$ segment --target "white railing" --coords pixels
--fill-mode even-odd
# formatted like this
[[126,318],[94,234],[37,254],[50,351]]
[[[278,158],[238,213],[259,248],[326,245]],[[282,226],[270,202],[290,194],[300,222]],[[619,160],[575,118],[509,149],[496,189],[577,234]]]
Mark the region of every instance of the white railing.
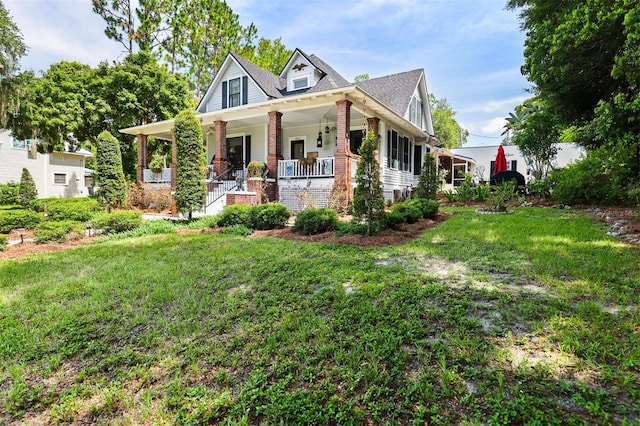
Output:
[[146,183],[164,183],[171,182],[171,168],[163,168],[161,172],[154,172],[150,169],[144,169],[143,174],[143,181]]
[[296,178],[319,177],[330,177],[334,176],[334,157],[327,157],[323,158],[318,158],[307,160],[278,160],[278,178]]

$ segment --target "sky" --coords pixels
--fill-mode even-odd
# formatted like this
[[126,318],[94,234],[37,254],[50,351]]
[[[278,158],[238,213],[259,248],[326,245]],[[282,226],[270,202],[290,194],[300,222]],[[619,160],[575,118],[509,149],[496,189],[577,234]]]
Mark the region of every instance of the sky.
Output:
[[[280,37],[288,49],[299,48],[307,54],[315,54],[351,82],[356,75],[367,73],[372,78],[415,69],[424,69],[428,91],[438,98],[445,98],[456,113],[456,120],[470,133],[466,146],[499,145],[506,116],[527,98],[530,85],[522,75],[524,33],[520,31],[517,12],[505,10],[506,0],[226,0],[244,25],[255,23],[259,36],[271,39]],[[22,34],[29,51],[20,63],[23,70],[32,69],[38,74],[58,61],[76,61],[94,66],[103,61],[121,61],[125,56],[122,45],[107,38],[104,33],[105,23],[92,9],[90,0],[2,0]]]

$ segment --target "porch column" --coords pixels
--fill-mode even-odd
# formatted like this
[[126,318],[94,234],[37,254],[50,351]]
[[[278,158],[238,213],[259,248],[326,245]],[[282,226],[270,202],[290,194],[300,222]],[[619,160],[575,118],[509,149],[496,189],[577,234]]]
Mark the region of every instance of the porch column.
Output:
[[334,188],[347,191],[347,201],[351,200],[351,176],[349,156],[350,136],[350,110],[352,103],[347,99],[336,101],[337,108],[336,143],[336,148],[334,162]]
[[227,131],[226,132],[227,122],[218,120],[214,122],[215,130],[215,145],[216,143],[214,154],[215,158],[212,163],[215,173],[219,176],[227,170],[227,151],[226,137]]
[[147,164],[148,149],[147,144],[148,136],[143,134],[138,134],[137,137],[138,158],[137,173],[137,183],[143,183],[144,175],[144,169],[146,168]]
[[272,111],[268,113],[269,117],[268,140],[267,166],[270,170],[270,176],[274,176],[275,180],[275,184],[273,186],[273,191],[268,190],[268,193],[270,201],[276,201],[279,199],[278,194],[278,160],[282,158],[282,113],[278,111]]
[[173,217],[178,217],[178,213],[175,198],[175,194],[177,186],[176,183],[176,177],[177,155],[177,147],[174,129],[172,129],[172,150],[171,173],[171,213]]

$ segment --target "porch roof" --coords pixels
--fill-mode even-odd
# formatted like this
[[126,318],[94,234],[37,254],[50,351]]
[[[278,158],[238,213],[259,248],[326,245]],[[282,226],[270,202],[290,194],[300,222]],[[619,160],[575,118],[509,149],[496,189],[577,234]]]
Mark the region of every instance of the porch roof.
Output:
[[455,159],[461,160],[466,162],[474,164],[476,163],[475,159],[457,154],[454,153],[444,148],[437,148],[434,152],[437,156],[448,157]]
[[[196,114],[203,130],[208,129],[213,129],[215,121],[224,121],[229,123],[229,128],[263,124],[268,123],[268,113],[274,111],[283,112],[283,126],[317,123],[319,119],[332,121],[336,121],[337,117],[336,101],[347,99],[351,101],[356,114],[352,110],[352,119],[368,117],[377,117],[391,123],[399,129],[413,135],[418,142],[427,142],[431,137],[427,133],[421,130],[394,111],[357,86],[349,86],[318,92],[307,93],[292,97],[286,97],[210,112]],[[122,134],[137,135],[142,134],[165,140],[171,140],[174,124],[174,119],[152,123],[119,130]]]

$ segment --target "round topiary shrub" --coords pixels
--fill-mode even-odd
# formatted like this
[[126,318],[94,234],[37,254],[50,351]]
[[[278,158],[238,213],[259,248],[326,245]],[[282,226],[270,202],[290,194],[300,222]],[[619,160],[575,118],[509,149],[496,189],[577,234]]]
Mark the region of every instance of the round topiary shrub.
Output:
[[278,203],[268,203],[255,206],[252,210],[252,220],[254,228],[260,230],[283,228],[290,216],[290,213],[287,207]]
[[428,219],[433,219],[437,214],[439,207],[438,202],[434,200],[422,198],[414,198],[404,203],[408,205],[417,207],[421,212],[423,218]]
[[69,239],[74,239],[79,238],[85,235],[86,229],[85,224],[80,222],[68,220],[62,221],[49,221],[43,222],[36,226],[34,230],[34,239],[36,243],[63,242]]
[[118,212],[98,214],[91,219],[92,227],[97,230],[102,230],[103,233],[108,234],[118,233],[132,230],[138,228],[142,223],[142,214],[138,212],[128,211],[118,211]]
[[32,229],[42,220],[42,216],[35,212],[24,210],[0,210],[0,233],[8,233],[13,229],[19,228]]
[[394,212],[403,216],[404,217],[404,221],[410,224],[417,222],[422,216],[422,211],[417,207],[408,203],[402,203],[397,205],[393,208],[393,212]]
[[226,206],[220,214],[218,220],[218,226],[222,227],[226,227],[234,225],[243,225],[249,228],[253,228],[252,219],[252,206],[241,204],[234,204],[232,205]]
[[393,211],[391,212],[385,212],[384,220],[384,224],[386,228],[391,229],[395,229],[401,224],[405,222],[405,216],[399,212]]
[[299,231],[307,235],[311,235],[334,230],[337,226],[338,222],[338,218],[337,214],[333,209],[325,208],[312,208],[301,211],[297,214],[294,226],[294,230]]

